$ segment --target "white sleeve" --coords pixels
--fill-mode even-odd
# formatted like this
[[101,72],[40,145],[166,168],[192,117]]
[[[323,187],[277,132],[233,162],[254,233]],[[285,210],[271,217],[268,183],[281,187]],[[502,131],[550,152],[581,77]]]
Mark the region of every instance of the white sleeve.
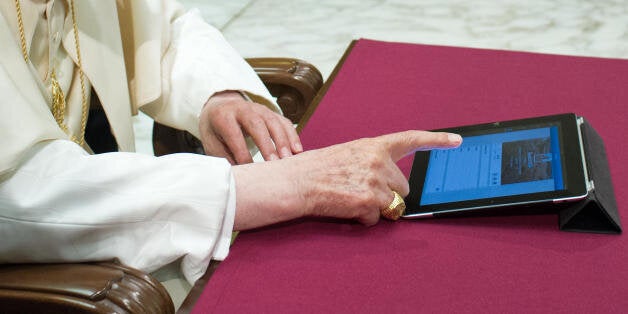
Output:
[[215,93],[227,90],[237,90],[244,91],[267,101],[266,105],[276,112],[281,112],[273,98],[252,68],[230,45],[219,31],[204,21],[199,12],[195,9],[178,16],[172,23],[170,29],[170,42],[162,59],[162,96],[159,100],[139,108],[158,122],[174,127],[186,130],[199,138],[198,121],[198,115],[205,102]]
[[36,144],[24,163],[14,172],[4,176],[0,184],[0,263],[91,261],[119,258],[125,264],[150,272],[182,257],[182,272],[191,284],[204,273],[211,259],[224,259],[228,253],[235,212],[235,187],[230,165],[223,159],[191,154],[177,154],[160,157],[120,152],[96,155],[90,155],[72,142],[63,139]]

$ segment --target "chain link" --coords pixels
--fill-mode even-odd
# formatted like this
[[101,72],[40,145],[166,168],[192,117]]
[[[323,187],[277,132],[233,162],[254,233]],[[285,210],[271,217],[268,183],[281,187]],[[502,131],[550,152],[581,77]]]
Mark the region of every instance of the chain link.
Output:
[[[81,120],[80,137],[71,134],[65,122],[66,106],[66,100],[62,90],[56,78],[54,66],[52,69],[50,79],[51,77],[52,113],[59,127],[69,136],[71,140],[81,146],[85,145],[84,139],[89,107],[87,103],[87,97],[80,49],[78,33],[78,28],[76,20],[76,12],[74,0],[69,0],[70,12],[72,20],[79,75],[80,79],[82,98],[82,107]],[[25,62],[29,62],[27,47],[24,32],[24,28],[20,0],[15,0],[19,34],[22,52]]]

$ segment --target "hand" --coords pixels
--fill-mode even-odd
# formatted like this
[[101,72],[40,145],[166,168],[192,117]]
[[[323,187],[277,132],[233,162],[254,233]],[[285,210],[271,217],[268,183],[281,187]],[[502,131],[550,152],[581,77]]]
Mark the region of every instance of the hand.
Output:
[[457,147],[462,141],[461,137],[453,134],[422,131],[406,131],[373,138],[362,139],[317,150],[309,151],[287,159],[266,163],[233,167],[236,184],[237,203],[235,228],[239,230],[257,227],[304,216],[322,216],[355,219],[366,225],[374,225],[379,219],[381,209],[387,207],[393,199],[392,189],[405,196],[409,193],[408,181],[396,165],[397,161],[404,156],[417,150]]
[[201,139],[205,153],[209,155],[227,158],[231,164],[245,164],[253,161],[245,141],[245,136],[249,135],[256,144],[265,160],[274,160],[291,156],[302,151],[302,147],[298,136],[290,120],[274,112],[262,105],[245,100],[238,92],[229,91],[216,94],[208,100],[201,112],[199,127]]

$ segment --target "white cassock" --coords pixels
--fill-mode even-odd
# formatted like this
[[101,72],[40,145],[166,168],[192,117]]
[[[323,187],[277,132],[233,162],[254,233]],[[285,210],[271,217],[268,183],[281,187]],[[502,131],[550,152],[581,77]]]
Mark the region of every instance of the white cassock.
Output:
[[[181,270],[191,284],[202,275],[211,259],[223,260],[228,253],[235,212],[235,187],[230,165],[225,159],[188,154],[153,157],[134,153],[132,115],[140,110],[162,123],[188,131],[198,137],[198,115],[203,104],[214,93],[225,90],[242,90],[269,100],[273,99],[251,68],[226,42],[218,31],[204,22],[197,11],[186,12],[174,1],[125,0],[75,0],[82,63],[88,85],[99,97],[121,152],[92,155],[75,143],[59,128],[50,111],[49,72],[54,64],[56,75],[67,98],[66,120],[71,133],[78,134],[80,128],[81,98],[73,29],[67,1],[20,0],[29,61],[25,63],[21,50],[14,1],[0,1],[0,240],[0,263],[90,261],[118,258],[125,264],[150,272],[181,258]],[[269,106],[278,111],[278,107],[270,101]]]

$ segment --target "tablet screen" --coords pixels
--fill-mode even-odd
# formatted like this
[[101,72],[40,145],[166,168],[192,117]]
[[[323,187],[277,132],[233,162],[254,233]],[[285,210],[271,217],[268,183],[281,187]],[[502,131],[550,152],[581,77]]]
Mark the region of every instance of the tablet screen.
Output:
[[451,202],[485,198],[560,190],[564,189],[562,174],[561,157],[557,126],[550,127],[466,137],[460,147],[450,150],[434,150],[430,156],[420,205]]
[[411,192],[407,200],[410,212],[423,212],[491,206],[501,206],[515,203],[540,202],[586,194],[586,181],[578,128],[575,114],[562,115],[455,128],[446,130],[460,133],[463,137],[463,143],[458,148],[446,150],[433,150],[429,152],[418,152],[415,156],[415,160],[410,180]]

